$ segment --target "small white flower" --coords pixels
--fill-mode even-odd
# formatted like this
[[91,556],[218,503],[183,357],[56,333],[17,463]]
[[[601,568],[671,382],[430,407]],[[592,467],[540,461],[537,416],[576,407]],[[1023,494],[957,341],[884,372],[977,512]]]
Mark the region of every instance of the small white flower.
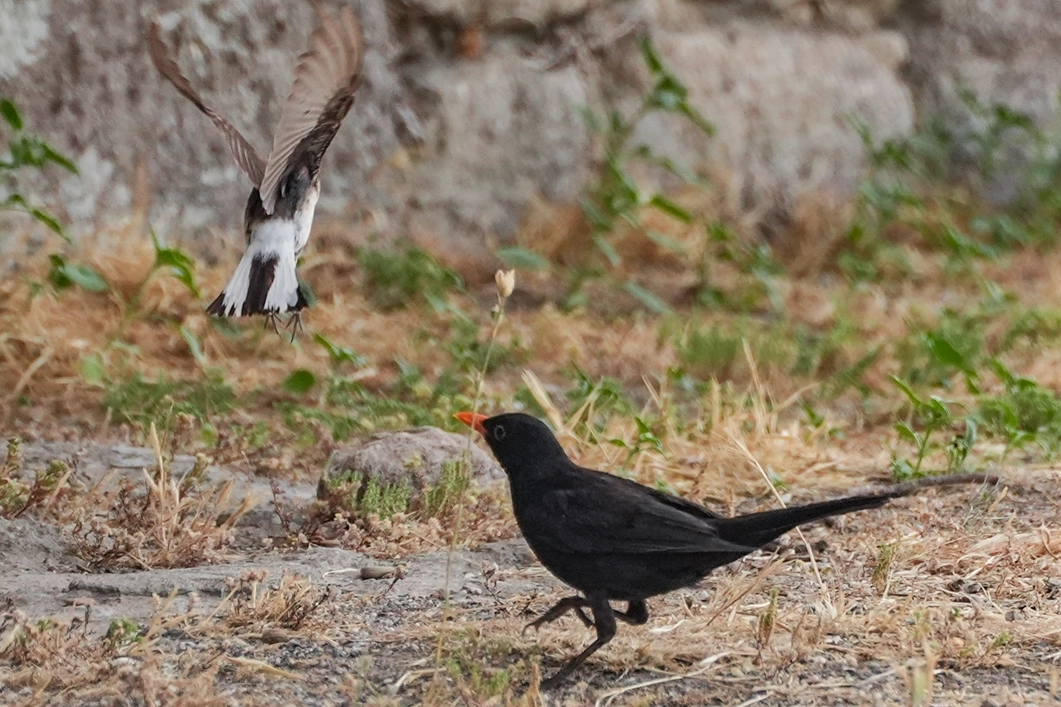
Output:
[[515,270],[498,270],[495,274],[495,282],[501,297],[507,299],[513,292],[515,285]]

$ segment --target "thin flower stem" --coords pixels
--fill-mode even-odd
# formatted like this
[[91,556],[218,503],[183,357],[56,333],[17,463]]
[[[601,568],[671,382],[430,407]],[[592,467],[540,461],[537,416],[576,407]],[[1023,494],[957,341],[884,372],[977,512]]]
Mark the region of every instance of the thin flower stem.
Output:
[[[504,320],[505,304],[514,284],[514,273],[498,271],[497,281],[498,287],[497,303],[491,312],[493,322],[481,368],[476,372],[475,391],[472,406],[472,414],[478,414],[482,398],[486,376],[497,338]],[[465,492],[458,501],[452,534],[447,551],[442,618],[443,624],[436,647],[436,663],[441,664],[442,652],[447,635],[446,624],[451,606],[451,588],[453,557],[460,534],[467,497]],[[466,446],[461,461],[465,473],[471,476],[471,453],[475,432],[474,428],[469,428],[466,438]]]

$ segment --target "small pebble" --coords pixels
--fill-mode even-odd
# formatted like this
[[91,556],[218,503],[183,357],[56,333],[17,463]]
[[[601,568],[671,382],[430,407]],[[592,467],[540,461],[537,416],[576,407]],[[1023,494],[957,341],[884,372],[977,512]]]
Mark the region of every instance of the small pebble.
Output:
[[360,569],[360,578],[363,580],[374,579],[378,579],[392,576],[396,570],[396,568],[391,566],[365,566]]

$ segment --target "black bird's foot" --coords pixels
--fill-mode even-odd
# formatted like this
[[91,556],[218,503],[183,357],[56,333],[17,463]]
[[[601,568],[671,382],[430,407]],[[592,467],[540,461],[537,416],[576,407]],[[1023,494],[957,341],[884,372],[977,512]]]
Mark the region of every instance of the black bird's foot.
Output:
[[618,619],[632,625],[642,625],[648,622],[648,613],[646,601],[642,600],[632,600],[628,602],[627,611],[623,612],[615,611],[615,614]]
[[542,681],[539,688],[543,691],[550,691],[556,688],[566,680],[570,673],[565,673],[562,669],[552,676]]
[[593,627],[594,623],[587,617],[582,608],[590,606],[589,602],[584,598],[580,596],[573,596],[564,598],[538,618],[526,625],[522,632],[523,636],[530,628],[538,629],[540,625],[553,622],[568,612],[574,610],[586,627]]
[[[579,654],[570,660],[552,676],[542,682],[541,689],[546,690],[554,689],[564,681],[590,656],[610,641],[616,633],[616,615],[610,604],[606,595],[591,593],[584,599],[580,597],[571,597],[560,602],[534,623],[539,623],[554,613],[553,619],[574,608],[580,613],[583,606],[591,608],[594,619],[593,624],[596,629],[597,638]],[[627,613],[639,619],[639,611],[637,604],[644,606],[644,602],[632,602]],[[645,613],[647,619],[647,607]]]

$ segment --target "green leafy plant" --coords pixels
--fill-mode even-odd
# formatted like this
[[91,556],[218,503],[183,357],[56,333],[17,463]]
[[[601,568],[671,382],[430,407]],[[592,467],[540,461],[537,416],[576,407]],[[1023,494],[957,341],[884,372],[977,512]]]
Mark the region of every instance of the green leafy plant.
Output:
[[236,403],[236,394],[219,372],[209,372],[199,381],[174,380],[161,377],[155,380],[147,380],[139,373],[123,376],[115,380],[105,378],[102,382],[106,389],[103,403],[115,421],[135,423],[146,429],[154,422],[163,429],[168,428],[170,420],[181,413],[190,415],[201,423],[207,422],[216,416],[231,411]]
[[577,411],[585,410],[577,429],[588,434],[592,437],[603,430],[611,416],[618,414],[628,414],[633,412],[634,408],[620,380],[606,376],[596,380],[580,368],[576,366],[571,373],[573,379],[573,384],[566,394],[571,409]]
[[[895,423],[895,429],[900,439],[914,446],[915,456],[913,461],[894,455],[891,464],[892,473],[896,480],[905,480],[924,476],[923,465],[926,458],[937,446],[933,444],[933,438],[951,427],[957,421],[950,409],[952,404],[934,395],[925,400],[915,392],[908,382],[896,376],[890,376],[893,382],[907,398],[910,405],[910,415],[908,419]],[[977,422],[975,416],[966,416],[964,420],[964,432],[953,436],[947,449],[948,466],[946,472],[960,471],[976,440]]]
[[635,416],[634,420],[637,427],[637,435],[631,444],[620,438],[609,439],[610,444],[627,450],[627,455],[624,463],[628,464],[633,458],[644,451],[653,451],[661,455],[664,455],[663,443],[661,439],[647,422],[640,416]]
[[200,296],[200,291],[196,283],[194,274],[195,270],[194,259],[185,252],[178,248],[165,246],[156,235],[152,232],[152,241],[155,253],[155,258],[151,268],[136,291],[137,297],[151,276],[160,271],[165,272],[182,283],[190,294],[197,300]]
[[441,477],[436,485],[424,492],[422,500],[422,507],[427,517],[437,517],[454,510],[461,501],[470,488],[471,482],[469,465],[458,458],[445,463]]
[[734,367],[742,356],[742,333],[721,324],[714,324],[708,328],[692,327],[676,341],[678,356],[684,370],[701,379],[726,379],[731,377]]
[[[123,302],[123,315],[117,330],[113,336],[114,340],[120,339],[128,325],[142,314],[141,301],[146,287],[157,274],[162,273],[167,274],[181,282],[192,297],[199,299],[200,291],[196,283],[194,274],[195,268],[194,259],[181,249],[164,245],[156,235],[152,233],[152,243],[155,255],[153,262],[134,288],[130,297]],[[194,353],[202,354],[201,348],[190,331],[183,335]]]
[[[695,288],[697,303],[711,309],[725,308],[748,312],[762,308],[764,301],[776,313],[784,310],[784,301],[777,283],[784,270],[774,257],[769,244],[740,238],[730,226],[720,220],[711,220],[704,225],[704,243],[699,260],[695,264],[697,276]],[[713,269],[720,263],[729,263],[745,276],[739,284],[726,292],[714,284]]]
[[283,389],[294,394],[304,394],[310,391],[317,383],[317,377],[312,371],[300,368],[293,371],[286,377],[282,383]]
[[110,650],[116,652],[122,648],[141,641],[143,637],[140,633],[139,627],[135,621],[127,618],[112,619],[109,625],[104,640]]
[[356,368],[362,368],[366,363],[366,359],[349,348],[336,344],[322,334],[316,333],[312,338],[328,352],[332,367],[337,369],[344,364],[350,364]]
[[49,261],[50,267],[47,279],[55,290],[63,290],[75,285],[91,292],[104,292],[110,287],[105,279],[92,267],[84,264],[68,262],[65,257],[57,253],[49,254]]
[[[1029,115],[999,103],[985,105],[969,89],[959,91],[967,115],[962,123],[931,119],[909,136],[877,140],[866,123],[851,121],[867,151],[871,171],[860,187],[858,217],[848,233],[848,252],[840,259],[854,279],[872,279],[878,275],[876,264],[896,248],[882,235],[889,226],[902,223],[922,235],[927,245],[945,254],[951,264],[966,267],[977,260],[994,259],[1007,249],[1057,241],[1057,220],[1061,212],[1061,199],[1055,186],[1061,174],[1061,134],[1049,135]],[[986,196],[989,190],[997,187],[1003,171],[1016,186],[1014,195],[1001,206]]]
[[405,483],[389,484],[382,484],[375,478],[368,478],[360,471],[345,471],[332,478],[321,477],[317,496],[326,501],[328,509],[327,518],[339,513],[349,514],[353,516],[366,517],[372,515],[385,519],[408,510],[408,504],[412,495],[412,488]]
[[503,264],[508,268],[526,271],[541,271],[550,269],[550,262],[543,256],[526,248],[515,246],[511,246],[497,249],[494,253]]
[[[79,173],[75,163],[43,139],[25,131],[25,121],[14,102],[6,98],[0,98],[0,116],[11,131],[7,141],[7,157],[0,159],[0,211],[13,211],[25,213],[57,235],[68,245],[72,243],[59,219],[48,210],[30,201],[23,193],[18,183],[18,174],[27,169],[44,169],[51,165],[57,166],[75,175]],[[97,270],[88,265],[68,261],[67,257],[59,253],[51,253],[49,257],[49,271],[47,280],[54,290],[62,290],[75,286],[93,292],[105,292],[109,286]]]
[[30,510],[36,513],[45,513],[54,507],[60,496],[69,494],[70,490],[69,482],[72,471],[68,464],[59,460],[52,460],[45,468],[34,471],[31,479],[23,468],[21,449],[22,441],[15,436],[7,440],[6,456],[3,464],[0,468],[0,518],[15,518]]
[[361,515],[368,515],[375,514],[382,518],[388,518],[397,513],[406,511],[408,507],[411,493],[410,488],[404,484],[381,484],[375,479],[369,479],[364,486],[357,504],[357,509]]
[[1006,444],[1003,458],[1014,450],[1037,442],[1048,455],[1055,454],[1061,442],[1061,398],[1053,391],[1045,388],[1032,379],[1016,375],[997,359],[992,359],[988,364],[1003,383],[1004,391],[996,396],[980,396],[978,414],[986,430],[1004,439]]
[[[641,55],[653,83],[636,108],[625,114],[613,108],[601,116],[588,108],[583,111],[584,120],[600,140],[601,152],[597,173],[582,204],[592,230],[592,241],[609,266],[615,268],[621,264],[621,257],[609,238],[622,223],[640,227],[642,208],[653,208],[682,223],[692,223],[693,215],[661,192],[643,189],[632,171],[636,164],[660,168],[687,183],[700,184],[703,180],[669,159],[655,154],[647,144],[632,145],[636,128],[647,115],[658,112],[682,116],[707,136],[714,135],[714,127],[689,102],[687,88],[663,62],[647,34],[638,40]],[[588,279],[603,276],[606,271],[592,263],[576,268],[565,302],[569,307],[584,303],[582,286]],[[637,283],[630,281],[622,284],[625,290],[652,311],[666,311],[670,308],[656,295]],[[647,236],[665,248],[681,251],[680,246],[659,232],[649,231]]]
[[438,311],[445,310],[445,295],[450,291],[463,289],[463,283],[459,275],[441,265],[425,251],[416,247],[410,247],[398,252],[385,251],[366,247],[357,251],[358,260],[365,273],[370,290],[370,298],[377,307],[388,310],[404,307],[421,295]]
[[977,311],[961,312],[949,309],[944,311],[935,327],[927,330],[915,330],[897,346],[896,353],[901,369],[901,377],[913,384],[948,389],[953,388],[955,376],[960,376],[970,391],[977,392],[978,368],[987,352],[985,329],[990,319]]
[[519,361],[522,353],[519,340],[515,339],[508,345],[503,345],[495,339],[484,341],[480,338],[480,326],[473,320],[464,316],[456,316],[451,319],[449,326],[449,335],[442,344],[451,357],[451,366],[455,372],[468,373],[481,370],[487,374],[494,372],[505,365]]
[[39,137],[25,132],[24,119],[14,102],[7,98],[0,98],[0,116],[12,132],[7,143],[8,153],[7,158],[0,158],[0,182],[8,193],[0,202],[0,210],[19,211],[27,214],[65,240],[69,240],[59,220],[46,210],[29,202],[17,187],[16,173],[26,168],[42,169],[50,165],[55,165],[73,174],[79,174],[75,163]]

